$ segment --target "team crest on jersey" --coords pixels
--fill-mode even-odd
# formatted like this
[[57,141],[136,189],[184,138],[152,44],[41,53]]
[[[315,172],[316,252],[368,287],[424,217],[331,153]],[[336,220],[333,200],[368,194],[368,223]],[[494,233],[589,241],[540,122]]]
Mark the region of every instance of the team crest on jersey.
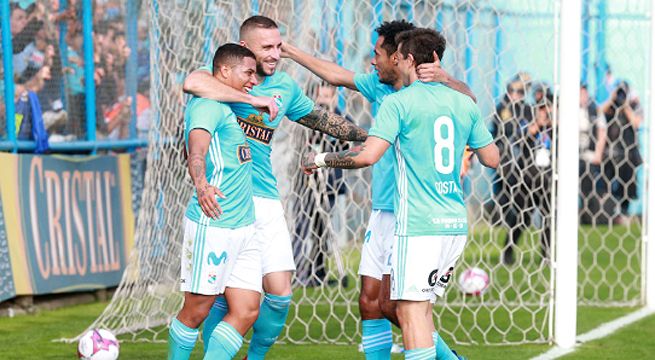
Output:
[[239,160],[240,164],[247,163],[245,162],[249,162],[252,160],[251,151],[251,150],[247,143],[243,145],[239,145],[237,148],[237,156]]
[[245,135],[249,138],[267,145],[270,145],[274,131],[274,129],[266,125],[263,114],[259,113],[260,114],[250,114],[247,118],[237,117],[237,120],[243,131]]
[[277,94],[276,94],[272,96],[275,102],[279,108],[281,108],[283,104],[281,95]]

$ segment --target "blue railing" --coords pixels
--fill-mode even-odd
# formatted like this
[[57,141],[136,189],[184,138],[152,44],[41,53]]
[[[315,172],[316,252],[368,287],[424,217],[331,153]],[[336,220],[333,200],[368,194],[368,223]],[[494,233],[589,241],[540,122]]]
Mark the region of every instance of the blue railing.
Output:
[[14,94],[13,71],[13,66],[12,57],[13,51],[11,39],[10,22],[10,7],[9,0],[0,0],[0,17],[2,20],[1,29],[2,39],[3,60],[5,91],[4,96],[6,104],[5,108],[6,114],[6,124],[7,136],[10,143],[15,144],[16,140],[15,121],[8,121],[11,119],[15,119]]

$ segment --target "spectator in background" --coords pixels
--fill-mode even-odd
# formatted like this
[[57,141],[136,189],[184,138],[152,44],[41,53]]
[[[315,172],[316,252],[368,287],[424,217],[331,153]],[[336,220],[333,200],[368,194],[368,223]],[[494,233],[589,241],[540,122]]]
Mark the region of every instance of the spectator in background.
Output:
[[149,81],[143,81],[138,84],[137,101],[137,122],[136,126],[137,130],[137,137],[141,139],[148,139],[148,134],[151,126],[153,114],[151,107],[149,87]]
[[544,97],[547,95],[550,90],[550,86],[546,82],[542,81],[536,81],[538,82],[531,83],[533,104],[539,104],[543,102],[544,101]]
[[66,133],[72,135],[74,139],[83,139],[85,132],[85,108],[84,65],[82,56],[83,50],[83,36],[80,30],[70,30],[67,34],[67,59],[68,67],[64,69],[66,90],[68,91],[68,105],[69,117],[67,125]]
[[643,162],[639,149],[637,133],[642,121],[642,115],[638,97],[631,93],[629,84],[625,81],[618,81],[607,102],[602,105],[601,110],[607,124],[607,143],[604,160],[602,164],[602,170],[606,188],[610,190],[611,199],[620,210],[613,220],[620,223],[625,221],[628,214],[628,208],[631,200],[637,198],[637,185],[636,170]]
[[524,119],[520,121],[520,126],[514,134],[514,143],[518,151],[516,162],[519,170],[518,182],[512,194],[513,196],[508,205],[510,215],[505,220],[508,226],[502,258],[503,263],[508,265],[515,263],[514,247],[518,245],[519,240],[525,229],[531,225],[533,215],[535,211],[540,215],[541,223],[541,251],[542,259],[547,261],[549,256],[551,229],[551,190],[552,168],[551,160],[552,138],[552,119],[553,97],[551,91],[547,90],[539,103],[535,104],[534,119],[530,120]]
[[[335,245],[334,231],[330,231],[331,227],[330,209],[335,205],[337,196],[346,193],[342,169],[328,169],[328,172],[315,172],[311,177],[299,172],[293,182],[294,193],[301,194],[294,205],[294,214],[304,214],[296,218],[296,229],[293,236],[294,257],[297,265],[296,280],[304,286],[320,286],[326,281],[327,273],[327,256],[331,246]],[[308,95],[316,100],[316,105],[339,114],[336,104],[337,99],[336,88],[323,81],[309,88]],[[317,152],[331,152],[345,150],[349,147],[347,143],[317,132],[303,131],[303,135],[308,135],[307,143]],[[327,284],[336,284],[336,280],[330,279]]]
[[150,47],[148,27],[148,23],[146,22],[139,21],[138,32],[138,43],[137,55],[138,71],[137,69],[138,84],[147,83],[149,87],[150,73]]
[[527,73],[519,73],[506,85],[506,93],[498,104],[493,118],[491,131],[500,153],[500,164],[495,175],[493,184],[494,202],[493,219],[500,217],[504,226],[509,227],[507,231],[511,233],[511,224],[516,224],[518,213],[511,203],[516,196],[517,187],[520,177],[520,171],[516,159],[518,155],[516,144],[512,142],[516,140],[516,135],[520,129],[521,123],[528,123],[532,121],[532,109],[526,101],[526,95],[530,78]]
[[43,21],[38,17],[42,14],[37,10],[36,4],[28,2],[12,2],[10,5],[10,30],[12,37],[13,62],[15,75],[20,76],[27,66],[27,58],[30,52],[29,48],[25,53],[26,48],[33,43],[36,33],[43,28]]
[[602,210],[602,199],[607,190],[601,184],[601,171],[600,167],[605,149],[607,140],[607,123],[604,116],[598,116],[598,110],[594,101],[590,98],[587,86],[581,83],[580,90],[579,125],[579,142],[580,156],[579,167],[581,203],[580,216],[580,223],[587,224],[607,223],[607,220],[602,219],[606,216]]
[[27,1],[19,3],[10,3],[10,28],[12,36],[14,79],[18,89],[32,91],[37,93],[43,89],[46,80],[51,78],[50,68],[52,64],[54,55],[54,49],[48,47],[43,29],[43,22],[38,18],[39,12],[37,6],[32,2]]

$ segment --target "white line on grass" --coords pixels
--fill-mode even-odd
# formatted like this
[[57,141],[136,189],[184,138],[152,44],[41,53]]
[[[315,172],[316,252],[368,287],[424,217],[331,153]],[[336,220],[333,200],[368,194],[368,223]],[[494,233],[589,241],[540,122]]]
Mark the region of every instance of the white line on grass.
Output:
[[[608,336],[619,329],[642,319],[652,314],[655,314],[655,309],[643,308],[639,310],[617,319],[602,325],[584,334],[577,336],[576,341],[577,342],[576,346],[581,344]],[[550,350],[536,357],[532,358],[532,360],[547,360],[556,359],[575,351],[575,347],[567,349],[555,347]]]

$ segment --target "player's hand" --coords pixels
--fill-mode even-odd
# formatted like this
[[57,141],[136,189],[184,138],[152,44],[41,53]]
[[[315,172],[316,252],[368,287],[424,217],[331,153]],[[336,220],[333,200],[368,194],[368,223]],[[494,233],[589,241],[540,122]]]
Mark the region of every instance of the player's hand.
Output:
[[280,56],[283,58],[289,58],[291,57],[289,52],[292,47],[292,45],[288,44],[289,43],[283,41],[282,43]]
[[312,175],[314,170],[318,168],[315,163],[314,159],[315,159],[316,154],[315,152],[306,153],[301,162],[301,168],[304,174],[308,175]]
[[433,52],[434,60],[436,60],[432,63],[426,63],[422,64],[417,67],[417,71],[418,79],[423,82],[446,82],[448,79],[448,75],[445,70],[441,67],[440,61],[436,53],[437,52]]
[[216,199],[216,195],[217,196],[223,199],[225,198],[224,194],[217,188],[205,182],[196,188],[197,194],[198,202],[204,214],[209,217],[213,219],[218,219],[222,213],[222,209],[220,207]]
[[274,121],[278,114],[279,110],[274,98],[270,97],[262,97],[254,96],[249,104],[258,110],[265,112],[269,114],[269,122]]

